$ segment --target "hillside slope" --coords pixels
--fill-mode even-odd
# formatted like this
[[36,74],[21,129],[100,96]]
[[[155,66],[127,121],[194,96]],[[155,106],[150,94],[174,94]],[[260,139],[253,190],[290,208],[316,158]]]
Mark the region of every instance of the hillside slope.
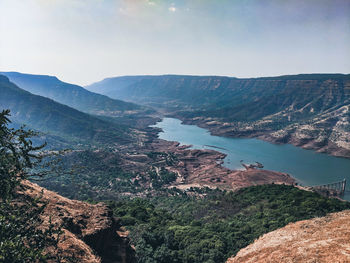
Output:
[[66,139],[78,142],[97,142],[101,143],[108,142],[112,137],[116,143],[123,143],[130,140],[129,130],[125,127],[110,123],[56,102],[50,99],[32,94],[19,88],[14,84],[9,81],[7,77],[0,75],[0,110],[5,109],[10,109],[13,121],[20,124],[26,124],[30,128]]
[[[112,212],[106,205],[101,203],[94,205],[79,201],[65,198],[55,193],[30,182],[25,180],[24,185],[26,189],[24,193],[32,198],[39,198],[47,204],[42,215],[43,225],[44,228],[51,223],[62,227],[63,234],[60,239],[58,246],[63,254],[60,256],[66,256],[73,257],[77,262],[96,263],[102,262],[107,263],[114,263],[135,262],[134,250],[129,243],[128,234],[121,226],[119,221],[112,216]],[[48,246],[47,250],[53,249]]]
[[44,96],[84,112],[100,115],[114,116],[118,116],[124,112],[129,112],[140,110],[141,107],[132,103],[128,103],[120,100],[112,99],[106,96],[91,92],[79,86],[63,82],[56,77],[53,76],[25,74],[16,72],[3,72],[2,74],[8,77],[11,81],[21,88],[34,94]]
[[235,257],[229,259],[226,263],[263,263],[303,262],[307,263],[316,262],[320,263],[337,262],[350,262],[350,210],[331,214],[324,217],[301,221],[287,225],[287,226],[264,235],[247,247],[239,251]]

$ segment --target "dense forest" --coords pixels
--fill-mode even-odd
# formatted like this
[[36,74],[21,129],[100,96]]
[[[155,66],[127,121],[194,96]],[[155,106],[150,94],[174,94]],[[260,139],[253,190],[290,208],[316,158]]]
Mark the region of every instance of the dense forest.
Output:
[[300,190],[292,186],[280,185],[263,185],[250,187],[234,192],[229,191],[194,189],[186,193],[179,191],[174,191],[172,196],[160,196],[148,199],[131,199],[117,202],[113,201],[106,202],[113,208],[115,216],[120,217],[123,225],[131,231],[131,237],[136,247],[138,262],[186,262],[190,263],[201,262],[213,263],[223,262],[263,234],[284,226],[291,222],[323,216],[328,213],[350,208],[350,203],[323,197],[316,193]]

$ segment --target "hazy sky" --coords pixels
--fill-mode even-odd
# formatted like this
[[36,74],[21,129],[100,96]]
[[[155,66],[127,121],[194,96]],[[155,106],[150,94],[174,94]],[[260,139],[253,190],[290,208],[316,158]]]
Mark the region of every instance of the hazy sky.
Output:
[[224,75],[240,77],[268,76],[286,74],[324,72],[350,73],[350,0],[177,0],[0,0],[0,71],[17,71],[29,73],[55,75],[64,81],[84,85],[111,76],[146,74],[168,74]]

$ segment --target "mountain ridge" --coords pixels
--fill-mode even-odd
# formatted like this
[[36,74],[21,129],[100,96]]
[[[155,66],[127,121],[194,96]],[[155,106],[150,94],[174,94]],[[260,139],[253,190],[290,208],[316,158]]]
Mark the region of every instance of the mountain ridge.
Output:
[[102,143],[107,141],[113,136],[120,144],[128,141],[130,137],[128,128],[123,126],[101,120],[91,115],[84,113],[45,97],[33,94],[20,88],[11,82],[6,76],[0,75],[0,89],[1,93],[0,102],[1,109],[10,109],[13,121],[17,123],[28,125],[28,127],[45,133],[49,132],[50,134],[58,136],[64,139],[72,140],[76,142],[81,142],[90,143],[94,141]]
[[[229,78],[231,77],[200,76],[167,75],[159,76],[133,76],[110,78],[104,80],[98,83],[88,86],[87,89],[109,95],[114,98],[119,98],[144,104],[154,104],[160,107],[169,107],[169,102],[173,103],[175,107],[179,108],[203,110],[203,111],[226,107],[229,107],[255,101],[255,100],[264,96],[270,96],[286,88],[287,82],[291,83],[305,81],[320,83],[327,80],[332,79],[339,81],[350,80],[350,75],[338,74],[302,74],[300,75],[247,79]],[[308,85],[308,83],[303,83],[303,85]]]
[[77,109],[81,111],[97,115],[118,116],[124,112],[142,110],[140,106],[135,104],[109,98],[107,96],[91,92],[78,85],[67,83],[60,80],[55,76],[41,75],[27,74],[16,72],[0,72],[0,74],[7,76],[10,80],[21,88],[34,94],[44,96],[66,105]]

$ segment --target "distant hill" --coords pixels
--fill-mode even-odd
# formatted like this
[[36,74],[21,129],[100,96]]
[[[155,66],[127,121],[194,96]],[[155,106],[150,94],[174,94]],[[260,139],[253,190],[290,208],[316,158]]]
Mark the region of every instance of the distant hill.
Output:
[[302,108],[312,101],[314,113],[325,110],[335,105],[341,104],[350,99],[350,90],[345,87],[350,81],[350,75],[336,74],[303,74],[299,75],[243,79],[215,76],[188,76],[174,75],[152,76],[132,76],[108,78],[88,86],[86,88],[112,97],[145,104],[157,104],[168,108],[171,104],[180,109],[184,107],[202,111],[202,115],[228,118],[232,120],[247,120],[258,119],[262,117],[282,110],[292,106],[296,109]]
[[11,81],[21,88],[34,94],[44,96],[66,105],[72,107],[81,111],[98,115],[118,116],[127,111],[131,112],[139,110],[142,108],[135,104],[109,98],[109,97],[91,92],[79,86],[63,82],[53,76],[39,75],[24,74],[16,72],[3,72],[2,74],[8,77]]
[[343,106],[350,103],[350,75],[332,74],[312,74],[308,75],[285,76],[273,78],[266,78],[252,79],[236,81],[232,95],[227,94],[219,101],[213,103],[209,107],[202,111],[202,114],[209,117],[217,117],[227,121],[245,121],[258,120],[274,114],[280,118],[290,122],[304,120],[317,115]]
[[213,92],[213,89],[218,83],[225,86],[234,78],[209,76],[210,77],[171,75],[165,75],[161,76],[131,76],[108,78],[93,84],[86,87],[89,90],[103,94],[105,94],[113,98],[119,98],[124,100],[147,104],[163,104],[169,106],[168,102],[172,102],[175,107],[177,104],[189,106],[207,104],[213,99],[213,96],[220,95],[216,92]]
[[84,143],[107,143],[113,141],[117,143],[124,143],[130,140],[130,132],[127,127],[114,124],[99,119],[95,117],[54,101],[45,97],[32,94],[18,87],[5,76],[0,75],[0,110],[5,109],[11,109],[11,120],[19,124],[25,124],[30,128],[69,140]]

